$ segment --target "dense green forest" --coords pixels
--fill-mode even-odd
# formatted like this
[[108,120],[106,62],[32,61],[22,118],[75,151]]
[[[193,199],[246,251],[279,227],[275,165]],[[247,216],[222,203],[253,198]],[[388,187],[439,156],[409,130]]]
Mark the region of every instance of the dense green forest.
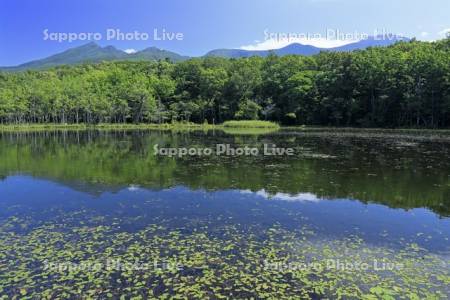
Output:
[[314,56],[255,57],[238,59],[227,59],[211,57],[194,59],[177,63],[167,61],[151,62],[109,62],[60,67],[43,71],[30,71],[14,73],[0,73],[0,123],[139,123],[143,122],[164,123],[174,121],[183,121],[217,123],[233,119],[256,119],[276,121],[286,125],[316,125],[382,127],[424,127],[437,128],[450,127],[450,39],[431,43],[415,41],[398,43],[394,46],[342,53],[324,52]]

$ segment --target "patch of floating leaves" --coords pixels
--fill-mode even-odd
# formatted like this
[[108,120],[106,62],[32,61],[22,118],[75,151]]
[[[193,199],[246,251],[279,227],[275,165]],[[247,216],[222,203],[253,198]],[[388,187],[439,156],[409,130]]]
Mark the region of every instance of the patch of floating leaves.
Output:
[[[448,258],[429,253],[415,245],[407,245],[401,250],[370,246],[356,236],[337,240],[318,238],[310,228],[303,227],[295,231],[287,230],[276,224],[268,230],[260,231],[228,224],[210,230],[207,225],[170,229],[158,224],[149,224],[146,228],[133,232],[121,230],[114,226],[56,225],[48,222],[25,233],[13,230],[21,220],[16,217],[11,218],[0,226],[0,291],[1,299],[106,299],[110,298],[125,299],[169,298],[184,299],[319,299],[324,298],[345,299],[445,299],[449,297],[450,275],[448,265]],[[376,270],[329,269],[325,267],[324,262],[329,259],[359,263],[376,260],[403,265],[402,269]],[[45,264],[68,262],[75,265],[104,266],[107,260],[118,261],[131,264],[138,262],[151,267],[138,269],[96,267],[88,268],[46,268]],[[323,267],[301,268],[278,268],[268,267],[267,262],[283,266],[299,263],[317,263]],[[175,268],[155,267],[155,261],[173,266],[182,266]]]

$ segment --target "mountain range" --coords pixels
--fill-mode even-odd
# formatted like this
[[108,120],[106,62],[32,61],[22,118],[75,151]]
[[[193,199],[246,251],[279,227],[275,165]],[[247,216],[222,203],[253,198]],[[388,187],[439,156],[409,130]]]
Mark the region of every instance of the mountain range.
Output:
[[[60,53],[42,59],[36,60],[12,67],[2,67],[0,70],[9,71],[19,71],[33,69],[45,69],[61,65],[69,65],[85,63],[98,63],[104,61],[154,61],[167,59],[174,62],[186,60],[190,58],[173,52],[152,47],[133,53],[129,54],[112,46],[108,46],[102,47],[93,42],[78,47],[72,48]],[[320,48],[313,46],[295,43],[279,49],[266,50],[219,49],[208,52],[205,56],[210,57],[239,58],[255,56],[265,57],[272,53],[279,56],[290,55],[303,55],[307,56],[317,54],[323,51],[337,51],[335,52],[351,51],[379,46],[388,46],[401,41],[408,41],[408,38],[397,37],[390,39],[383,39],[373,37],[335,48]]]
[[69,65],[85,63],[98,63],[104,61],[150,61],[168,59],[175,62],[188,59],[189,57],[180,55],[176,53],[152,47],[130,54],[111,46],[102,47],[92,41],[90,43],[77,47],[69,49],[63,52],[41,59],[22,64],[14,67],[6,67],[0,68],[1,70],[12,71],[18,71],[32,69],[45,69],[61,65]]
[[341,52],[358,50],[359,49],[365,49],[369,47],[383,47],[391,45],[401,41],[409,41],[409,38],[399,37],[394,37],[391,39],[384,39],[380,37],[370,37],[367,39],[334,48],[321,48],[309,45],[305,45],[297,43],[294,43],[279,49],[267,50],[253,50],[231,49],[219,49],[208,52],[205,56],[213,56],[231,58],[235,58],[257,56],[265,57],[272,53],[279,56],[290,55],[303,55],[308,56],[317,54],[323,51]]

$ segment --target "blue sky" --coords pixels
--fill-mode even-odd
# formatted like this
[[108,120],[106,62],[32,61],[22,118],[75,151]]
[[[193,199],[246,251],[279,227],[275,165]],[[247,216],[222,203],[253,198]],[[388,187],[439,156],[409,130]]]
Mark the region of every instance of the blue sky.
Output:
[[[87,43],[81,40],[60,42],[53,40],[44,40],[44,30],[48,28],[48,33],[100,33],[103,37],[96,42],[102,45],[113,45],[120,49],[134,49],[138,50],[151,46],[155,46],[187,55],[199,56],[214,48],[233,48],[262,49],[280,47],[288,42],[297,41],[327,47],[350,42],[353,37],[357,39],[365,34],[389,32],[425,40],[441,39],[450,27],[450,0],[260,0],[129,0],[125,1],[99,0],[0,0],[0,66],[14,65],[40,58]],[[106,40],[107,29],[118,29],[122,32],[133,32],[148,33],[150,37],[146,40],[121,41],[114,38]],[[183,33],[182,40],[162,41],[154,40],[154,29],[160,34],[163,30],[170,33]],[[339,39],[329,37],[332,32],[341,35]],[[291,34],[291,39],[285,40],[281,34]],[[342,34],[350,35],[343,40]]]

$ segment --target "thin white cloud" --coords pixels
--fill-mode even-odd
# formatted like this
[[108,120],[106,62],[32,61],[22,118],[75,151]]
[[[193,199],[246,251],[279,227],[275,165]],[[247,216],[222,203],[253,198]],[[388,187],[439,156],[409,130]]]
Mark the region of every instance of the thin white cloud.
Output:
[[134,192],[141,190],[141,188],[139,186],[135,185],[130,185],[127,189],[129,190],[127,191]]
[[421,31],[421,36],[424,37],[428,36],[430,34],[428,32],[424,31],[422,33]]
[[288,38],[286,39],[268,39],[264,41],[255,41],[255,43],[251,45],[245,45],[240,47],[240,49],[253,51],[279,49],[287,46],[291,44],[298,43],[304,45],[309,45],[314,46],[320,48],[330,48],[339,47],[348,44],[353,43],[359,40],[341,40],[337,39],[315,38]]
[[[264,190],[257,191],[255,194],[266,199],[271,200],[275,200],[293,202],[318,202],[322,199],[319,198],[315,195],[311,193],[301,193],[294,195],[283,193],[270,194],[263,189]],[[249,190],[241,190],[240,192],[244,194],[247,194],[254,193]]]
[[137,50],[133,49],[127,49],[123,51],[128,54],[132,54],[137,52]]
[[438,35],[443,37],[448,36],[450,35],[450,28],[449,28],[442,30],[438,32]]

